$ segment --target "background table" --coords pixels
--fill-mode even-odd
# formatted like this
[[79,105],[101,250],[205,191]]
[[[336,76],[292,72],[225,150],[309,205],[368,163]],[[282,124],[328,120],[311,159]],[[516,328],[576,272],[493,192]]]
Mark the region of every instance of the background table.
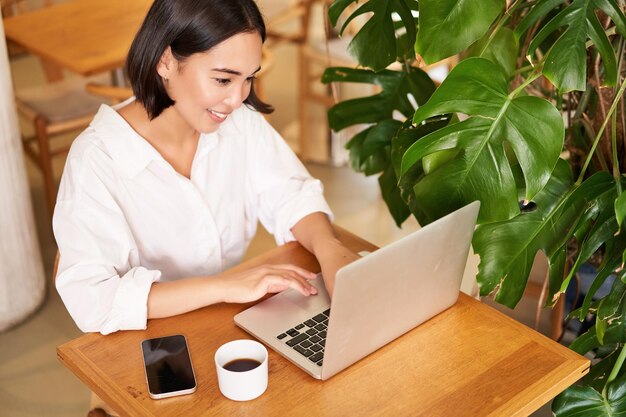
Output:
[[[4,20],[6,37],[49,63],[72,71],[83,76],[87,76],[116,69],[123,66],[131,43],[153,0],[73,0],[9,18]],[[49,74],[49,80],[57,79],[60,75],[51,70]]]
[[[454,306],[382,348],[325,382],[315,380],[271,350],[269,354],[269,387],[265,394],[253,401],[240,403],[228,400],[219,393],[213,356],[219,345],[232,340],[252,337],[235,326],[232,317],[248,306],[219,304],[174,317],[149,321],[147,330],[118,332],[107,336],[87,334],[61,346],[57,350],[59,359],[90,388],[123,416],[342,416],[352,415],[435,416],[521,416],[530,414],[588,372],[590,361],[472,298],[462,294]],[[148,395],[141,358],[140,343],[143,339],[181,333],[187,336],[198,385],[196,394],[160,400],[151,400]],[[240,265],[236,270],[264,263],[292,262],[314,271],[320,271],[315,258],[297,243],[290,243]],[[372,245],[340,229],[340,239],[354,251],[375,249]]]

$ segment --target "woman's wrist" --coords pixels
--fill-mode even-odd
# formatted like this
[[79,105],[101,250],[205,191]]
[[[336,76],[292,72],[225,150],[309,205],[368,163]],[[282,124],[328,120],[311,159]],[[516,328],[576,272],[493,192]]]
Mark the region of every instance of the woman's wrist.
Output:
[[318,237],[312,241],[312,253],[319,259],[320,256],[324,256],[326,254],[331,254],[339,248],[343,248],[343,246],[339,239],[333,235],[325,235]]
[[228,302],[229,297],[228,294],[229,285],[227,280],[222,273],[213,276],[207,277],[207,296],[214,300],[214,304],[225,302]]

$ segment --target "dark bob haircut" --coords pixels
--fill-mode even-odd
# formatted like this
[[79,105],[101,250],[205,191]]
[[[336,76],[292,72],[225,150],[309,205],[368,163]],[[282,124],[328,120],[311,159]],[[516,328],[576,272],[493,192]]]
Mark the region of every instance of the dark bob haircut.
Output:
[[[162,80],[157,71],[157,66],[162,55],[169,45],[173,55],[178,61],[182,61],[194,54],[205,52],[232,36],[242,33],[259,33],[264,43],[266,36],[266,31],[262,16],[254,0],[155,0],[150,9],[130,48],[126,64],[126,70],[136,99],[145,107],[151,120],[157,117],[174,102],[167,93]],[[273,108],[259,99],[254,92],[254,82],[245,103],[261,113],[271,113]]]

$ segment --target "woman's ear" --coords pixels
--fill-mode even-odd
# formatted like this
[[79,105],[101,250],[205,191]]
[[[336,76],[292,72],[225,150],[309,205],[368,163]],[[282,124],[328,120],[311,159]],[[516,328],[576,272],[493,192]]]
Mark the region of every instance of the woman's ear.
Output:
[[171,49],[172,48],[168,46],[164,52],[159,60],[157,67],[157,71],[159,75],[165,81],[167,81],[172,73],[175,67],[176,61],[172,53]]

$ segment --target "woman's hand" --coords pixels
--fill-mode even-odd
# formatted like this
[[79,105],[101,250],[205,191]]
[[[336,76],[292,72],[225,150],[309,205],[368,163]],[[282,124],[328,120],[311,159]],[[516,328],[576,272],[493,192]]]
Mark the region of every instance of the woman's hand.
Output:
[[317,289],[307,281],[315,278],[316,274],[294,265],[286,264],[281,265],[264,265],[240,272],[221,274],[213,278],[219,282],[219,290],[222,295],[222,301],[232,303],[244,303],[257,300],[267,294],[281,292],[287,289],[292,288],[296,290],[305,296],[317,294]]
[[308,215],[301,219],[291,230],[298,241],[310,252],[314,254],[320,264],[325,285],[330,296],[332,296],[334,288],[334,284],[337,271],[342,267],[360,258],[342,244],[337,238],[326,214],[320,212],[316,212]]

